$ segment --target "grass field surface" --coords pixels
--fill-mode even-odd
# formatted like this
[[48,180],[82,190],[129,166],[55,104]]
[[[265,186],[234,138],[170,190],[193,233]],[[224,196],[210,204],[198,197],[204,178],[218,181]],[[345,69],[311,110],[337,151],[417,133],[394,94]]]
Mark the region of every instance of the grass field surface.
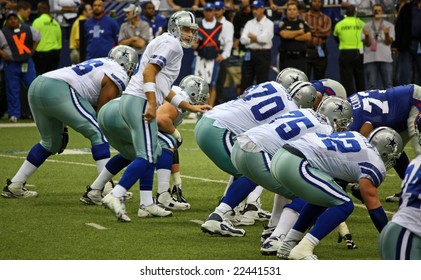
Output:
[[[96,168],[89,149],[90,145],[89,141],[70,129],[70,142],[64,154],[51,156],[27,182],[27,188],[38,191],[39,197],[32,199],[0,199],[1,226],[0,259],[5,260],[277,260],[274,256],[262,256],[259,251],[263,222],[258,222],[252,226],[243,227],[247,233],[243,238],[226,238],[204,234],[200,229],[200,225],[214,209],[225,188],[229,176],[217,168],[200,150],[195,142],[193,134],[194,124],[184,124],[178,127],[184,138],[183,144],[180,149],[181,172],[183,181],[183,191],[191,206],[191,210],[174,212],[173,217],[137,219],[137,210],[139,206],[139,188],[137,184],[131,188],[134,198],[126,202],[127,212],[132,219],[132,223],[118,223],[113,213],[101,206],[88,206],[81,203],[79,198],[97,175]],[[338,244],[336,230],[325,238],[315,250],[315,254],[322,260],[379,260],[377,245],[378,233],[372,223],[364,206],[358,201],[354,199],[356,206],[354,212],[346,222],[359,249],[348,250],[344,243]],[[26,125],[13,125],[3,121],[0,125],[0,179],[3,187],[7,178],[12,178],[22,163],[31,147],[40,140],[36,127],[31,122]],[[394,170],[390,170],[379,190],[381,200],[389,218],[397,209],[397,203],[384,203],[385,197],[399,191],[401,181]],[[273,195],[265,190],[262,196],[263,209],[271,211]],[[412,160],[414,152],[407,146],[407,152]],[[122,174],[118,174],[115,179],[119,179]]]

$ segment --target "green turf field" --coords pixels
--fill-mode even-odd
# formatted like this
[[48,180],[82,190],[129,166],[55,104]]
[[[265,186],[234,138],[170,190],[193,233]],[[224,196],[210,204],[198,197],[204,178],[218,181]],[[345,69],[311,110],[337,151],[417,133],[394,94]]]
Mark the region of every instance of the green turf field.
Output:
[[[27,182],[27,188],[38,191],[39,197],[34,199],[5,199],[0,196],[0,235],[3,239],[0,243],[0,260],[30,260],[34,259],[47,260],[84,260],[88,259],[99,260],[155,260],[159,259],[174,260],[201,260],[208,259],[221,260],[262,259],[275,260],[274,256],[269,257],[260,255],[260,238],[263,222],[258,222],[253,226],[243,227],[247,233],[244,238],[226,238],[208,235],[201,232],[200,224],[215,207],[224,190],[229,176],[216,168],[211,161],[206,158],[195,143],[193,135],[194,124],[184,124],[178,127],[184,138],[180,151],[181,168],[184,194],[191,204],[191,209],[184,212],[174,212],[173,217],[140,219],[136,217],[139,204],[139,191],[138,184],[132,187],[134,198],[126,202],[127,212],[132,219],[132,223],[118,223],[112,212],[100,206],[87,206],[78,201],[85,189],[96,177],[96,167],[89,152],[90,142],[71,130],[69,144],[64,154],[52,156]],[[314,252],[321,260],[379,260],[377,248],[378,233],[371,221],[365,208],[359,201],[355,201],[356,207],[347,222],[355,241],[359,248],[355,250],[348,250],[344,244],[337,244],[337,231],[333,232],[320,243]],[[12,178],[25,158],[30,148],[40,140],[35,126],[19,127],[4,120],[0,122],[0,180],[3,188],[6,178]],[[400,186],[400,179],[392,169],[379,190],[381,201],[390,218],[397,209],[397,204],[384,202],[385,197],[398,191]],[[270,211],[272,206],[273,195],[265,191],[262,196],[263,208]],[[408,155],[413,159],[413,150],[407,146]],[[97,229],[98,225],[104,229]]]

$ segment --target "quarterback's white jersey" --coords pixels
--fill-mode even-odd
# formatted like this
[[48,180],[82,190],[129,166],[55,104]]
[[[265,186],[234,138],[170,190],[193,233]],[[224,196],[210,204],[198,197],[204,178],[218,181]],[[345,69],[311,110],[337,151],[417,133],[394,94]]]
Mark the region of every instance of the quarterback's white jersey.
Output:
[[393,217],[391,221],[402,226],[408,229],[408,230],[421,237],[421,229],[420,225],[421,221],[421,155],[418,155],[410,164],[407,168],[405,173],[405,177],[402,183],[402,191],[400,203],[397,213]]
[[178,77],[181,66],[181,62],[183,55],[183,50],[179,40],[169,33],[164,33],[151,41],[146,48],[142,56],[141,60],[126,89],[125,94],[128,94],[138,96],[147,99],[146,95],[143,88],[143,73],[147,64],[157,64],[161,69],[156,76],[156,103],[158,107],[163,103],[164,99],[169,93],[171,89],[171,86],[177,77]]
[[208,111],[203,115],[216,120],[214,124],[215,126],[228,129],[235,134],[240,134],[256,126],[269,122],[275,118],[284,114],[292,110],[298,109],[297,105],[293,102],[284,88],[278,83],[272,81],[249,87],[241,96],[234,100],[216,106],[211,110]]
[[386,175],[386,169],[384,164],[380,157],[366,138],[357,132],[349,131],[351,132],[343,132],[327,135],[315,133],[306,134],[301,138],[288,143],[303,153],[311,166],[327,173],[334,178],[343,180],[347,182],[358,182],[360,178],[369,178],[377,188],[384,179]]
[[301,109],[297,110],[291,111],[271,121],[270,123],[261,125],[253,128],[243,133],[245,135],[264,151],[273,156],[281,147],[289,141],[295,140],[308,133],[314,133],[329,134],[333,133],[333,128],[323,119],[311,109]]
[[105,75],[109,77],[116,85],[120,94],[124,91],[129,81],[129,77],[123,67],[113,60],[109,58],[97,58],[85,61],[78,64],[48,72],[41,75],[43,76],[64,81],[70,85],[76,92],[89,101],[92,105],[97,106],[100,91],[102,87],[101,84]]

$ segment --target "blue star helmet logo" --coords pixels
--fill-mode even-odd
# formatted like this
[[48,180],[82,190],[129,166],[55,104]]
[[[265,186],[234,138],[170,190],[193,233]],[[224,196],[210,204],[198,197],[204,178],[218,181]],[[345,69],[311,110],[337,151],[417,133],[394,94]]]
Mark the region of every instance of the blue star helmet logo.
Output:
[[388,137],[385,139],[389,142],[386,144],[386,147],[389,146],[393,149],[391,150],[395,150],[395,148],[397,145],[397,143],[394,138],[390,138]]

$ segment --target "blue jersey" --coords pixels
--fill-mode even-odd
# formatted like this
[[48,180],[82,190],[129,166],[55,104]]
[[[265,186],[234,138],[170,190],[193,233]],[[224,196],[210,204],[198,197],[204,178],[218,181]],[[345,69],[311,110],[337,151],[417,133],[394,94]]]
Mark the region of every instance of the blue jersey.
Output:
[[414,85],[404,85],[390,88],[386,90],[372,90],[355,93],[347,99],[352,105],[353,111],[353,121],[348,130],[359,131],[364,123],[368,122],[372,124],[374,128],[385,126],[389,127],[399,132],[407,129],[407,121],[412,104],[413,99]]

